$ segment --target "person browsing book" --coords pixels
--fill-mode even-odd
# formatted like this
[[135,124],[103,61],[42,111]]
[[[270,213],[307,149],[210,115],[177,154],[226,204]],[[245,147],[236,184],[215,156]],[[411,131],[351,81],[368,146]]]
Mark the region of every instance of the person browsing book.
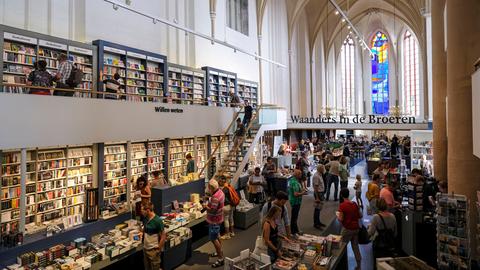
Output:
[[162,220],[154,211],[154,205],[150,202],[143,202],[141,205],[141,213],[143,217],[143,242],[144,264],[144,269],[151,270],[159,270],[161,266],[161,253],[163,249],[166,238],[166,233],[164,229],[164,225]]
[[191,173],[194,173],[195,171],[195,162],[190,153],[189,152],[186,156],[187,164],[186,170],[187,175]]
[[[100,76],[105,87],[105,92],[107,93],[103,95],[105,99],[110,99],[114,100],[118,99],[118,94],[122,92],[121,89],[122,87],[120,81],[119,83],[120,77],[121,76],[117,73],[113,74],[113,78],[105,78],[105,77],[102,72],[100,72]],[[120,99],[125,99],[125,97],[121,95]]]
[[[28,75],[27,84],[28,85],[43,87],[51,87],[54,78],[53,77],[46,69],[47,64],[45,60],[40,60],[35,63],[36,68]],[[46,89],[30,89],[29,93],[31,94],[44,95],[50,95],[50,90]]]
[[[66,54],[62,53],[57,57],[58,63],[59,61],[58,70],[55,76],[55,77],[57,81],[56,86],[56,88],[69,89],[73,89],[75,88],[67,84],[67,81],[69,78],[73,69],[73,64],[69,62]],[[53,95],[60,96],[73,96],[75,92],[71,91],[55,90]]]

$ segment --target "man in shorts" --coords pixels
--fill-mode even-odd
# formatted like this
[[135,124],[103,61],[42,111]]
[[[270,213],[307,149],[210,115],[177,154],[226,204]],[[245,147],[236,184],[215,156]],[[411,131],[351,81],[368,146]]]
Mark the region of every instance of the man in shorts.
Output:
[[225,196],[223,192],[219,187],[218,181],[211,179],[208,184],[208,190],[210,194],[210,197],[208,201],[204,206],[207,212],[207,216],[206,220],[209,225],[209,239],[213,244],[215,248],[216,252],[209,255],[212,257],[218,257],[217,261],[213,265],[212,263],[212,268],[216,268],[220,267],[224,265],[224,259],[221,242],[220,241],[220,227],[224,220],[224,209]]

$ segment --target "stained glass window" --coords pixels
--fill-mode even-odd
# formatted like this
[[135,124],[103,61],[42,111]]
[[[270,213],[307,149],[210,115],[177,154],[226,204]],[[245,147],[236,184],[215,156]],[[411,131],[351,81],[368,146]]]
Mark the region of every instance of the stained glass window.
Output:
[[344,42],[341,49],[341,61],[342,83],[342,104],[345,111],[346,115],[350,115],[354,113],[354,78],[355,74],[354,67],[355,69],[354,59],[354,43],[353,38],[347,37]]
[[420,88],[419,69],[419,55],[418,57],[419,50],[417,42],[415,38],[410,31],[407,30],[404,35],[403,50],[403,71],[402,69],[403,89],[402,93],[403,99],[403,104],[404,110],[406,114],[414,116],[418,116],[420,107],[419,101],[420,97],[419,88]]
[[388,114],[389,110],[389,88],[388,45],[388,40],[385,34],[381,32],[377,32],[374,37],[372,41],[371,49],[373,53],[372,62],[371,60],[372,68],[372,112],[375,114]]

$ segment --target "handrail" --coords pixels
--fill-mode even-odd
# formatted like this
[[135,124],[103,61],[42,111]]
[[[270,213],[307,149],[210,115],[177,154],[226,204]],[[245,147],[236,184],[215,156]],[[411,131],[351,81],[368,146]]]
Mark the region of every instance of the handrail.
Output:
[[[158,98],[164,100],[169,100],[169,99],[177,101],[190,101],[194,102],[199,100],[190,100],[168,96],[155,95],[151,94],[145,94],[145,95],[133,93],[112,93],[104,91],[100,91],[78,88],[68,88],[46,87],[29,85],[25,84],[7,83],[1,83],[0,81],[0,86],[7,87],[19,87],[32,89],[45,90],[53,91],[58,90],[66,92],[94,94],[98,95],[103,97],[104,100],[105,95],[116,95],[124,97],[130,96],[134,97],[153,98]],[[226,101],[226,102],[202,100],[202,106],[210,106],[204,104],[209,102],[220,103],[228,105],[240,105],[237,103],[233,103]],[[194,103],[188,105],[200,105]],[[167,103],[166,101],[161,103]],[[216,107],[221,107],[220,105]]]
[[235,122],[241,112],[242,112],[243,106],[242,109],[235,113],[235,115],[226,130],[224,134],[222,135],[221,136],[220,140],[216,146],[214,150],[211,154],[209,158],[200,172],[199,175],[202,175],[205,170],[208,166],[215,155],[217,150],[218,150],[225,137],[228,136],[228,132],[232,126],[234,122]]
[[[199,175],[201,175],[208,166],[213,158],[216,152],[220,146],[223,140],[228,134],[228,132],[242,110],[241,110],[236,113],[236,114],[233,120],[228,127],[223,135],[221,135],[221,139],[215,148],[210,157],[205,164],[201,171]],[[238,149],[239,145],[243,143],[245,137],[247,132],[251,127],[253,123],[258,116],[259,115],[259,111],[263,108],[263,105],[260,105],[256,110],[254,117],[250,120],[248,128],[245,131],[243,138],[237,146]],[[230,151],[235,149],[233,149],[229,149],[229,153]]]

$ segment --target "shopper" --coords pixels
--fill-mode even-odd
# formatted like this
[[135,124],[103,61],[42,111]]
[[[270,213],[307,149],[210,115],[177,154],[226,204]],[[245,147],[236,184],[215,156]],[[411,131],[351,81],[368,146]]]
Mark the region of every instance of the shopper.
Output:
[[360,209],[356,204],[349,200],[349,188],[344,188],[340,190],[340,195],[343,201],[339,206],[337,214],[338,219],[342,224],[343,227],[341,232],[342,240],[345,244],[351,243],[352,249],[354,253],[357,265],[355,269],[360,269],[361,263],[361,256],[359,248],[358,237],[359,227],[359,220],[361,217]]
[[153,179],[151,183],[151,186],[154,187],[161,187],[168,186],[168,182],[167,182],[163,173],[163,172],[157,170],[152,172]]
[[340,159],[339,173],[340,181],[340,188],[346,188],[348,185],[349,171],[347,163],[347,160],[343,155]]
[[286,204],[289,199],[288,194],[282,191],[278,191],[275,196],[274,200],[267,203],[262,207],[261,218],[260,220],[264,220],[269,210],[272,206],[276,206],[282,209],[281,216],[276,219],[276,223],[279,229],[279,234],[289,237],[291,236],[291,231],[290,220]]
[[307,156],[307,152],[302,152],[300,155],[300,156],[296,163],[296,167],[294,167],[302,172],[301,178],[299,180],[303,189],[306,190],[307,190],[307,181],[308,181],[310,177],[309,164],[310,166]]
[[302,200],[302,196],[307,194],[307,191],[303,190],[299,181],[303,173],[298,169],[294,169],[294,174],[289,180],[288,185],[289,183],[289,199],[292,213],[291,218],[291,230],[292,234],[301,234],[297,223],[301,206]]
[[233,149],[235,149],[239,147],[241,147],[241,145],[240,145],[243,140],[243,138],[245,134],[245,127],[242,122],[240,118],[237,118],[236,123],[236,129],[234,133],[234,144]]
[[298,145],[298,150],[302,153],[306,150],[305,143],[304,139],[301,139]]
[[396,158],[397,156],[398,149],[399,145],[399,141],[396,135],[397,134],[394,134],[390,147],[390,152],[391,158]]
[[[106,79],[101,70],[100,75],[102,81],[105,86],[105,90],[106,94],[104,94],[104,98],[106,99],[110,99],[114,100],[118,99],[119,95],[121,92],[122,85],[119,81],[121,77],[118,73],[114,73],[113,78],[107,78]],[[122,96],[121,99],[124,99],[124,96]]]
[[219,178],[218,184],[224,194],[224,205],[223,209],[224,219],[224,223],[223,221],[225,231],[224,235],[221,236],[220,239],[225,240],[227,240],[234,236],[234,224],[233,215],[235,207],[232,202],[232,200],[226,177],[222,175]]
[[355,194],[356,200],[356,202],[360,209],[363,211],[363,201],[361,197],[362,195],[362,181],[361,176],[362,175],[358,174],[356,176],[356,181],[354,185]]
[[383,198],[378,200],[377,204],[379,212],[373,216],[370,224],[368,228],[368,232],[370,236],[374,238],[373,246],[374,262],[377,258],[388,257],[395,257],[396,255],[395,237],[397,236],[397,224],[395,216],[389,212],[387,204]]
[[333,196],[335,201],[339,200],[338,199],[338,191],[339,177],[340,171],[339,173],[340,164],[337,160],[333,160],[333,156],[330,156],[329,159],[330,160],[326,167],[329,167],[329,177],[327,189],[326,199],[328,202],[330,195],[330,191],[332,183],[334,186],[334,194]]
[[379,198],[382,199],[382,197],[385,201],[389,210],[390,211],[394,211],[395,208],[399,206],[399,202],[395,201],[393,193],[393,189],[390,182],[388,181],[387,181],[383,188],[380,191]]
[[232,90],[230,90],[229,95],[230,99],[230,103],[231,107],[237,107],[241,105],[241,100],[239,96]]
[[[57,59],[59,63],[58,68],[58,70],[55,77],[57,82],[56,84],[56,88],[69,89],[73,89],[75,88],[67,84],[67,81],[69,78],[73,69],[73,64],[69,62],[66,54],[62,53],[60,53]],[[72,96],[74,95],[74,91],[73,91],[54,90],[54,95],[59,96]]]
[[373,172],[373,174],[377,174],[379,177],[379,184],[380,184],[384,183],[385,179],[386,172],[385,171],[385,163],[382,161],[381,161],[378,166]]
[[320,164],[319,164],[315,173],[313,176],[313,180],[314,198],[315,201],[314,206],[314,227],[318,229],[323,229],[321,228],[325,226],[320,220],[320,214],[323,204],[325,188],[323,179],[323,175],[325,171],[325,169],[324,165]]
[[278,228],[276,221],[281,216],[282,210],[280,207],[273,205],[269,210],[263,222],[263,228],[262,233],[263,239],[267,248],[268,254],[270,257],[272,263],[274,263],[277,258],[281,256],[280,244]]
[[[46,69],[47,64],[45,60],[40,60],[35,63],[36,68],[28,75],[27,84],[28,85],[36,86],[41,87],[52,87],[53,77]],[[48,89],[30,89],[29,93],[31,94],[44,95],[50,95],[50,90]]]
[[214,269],[220,267],[224,265],[224,258],[220,238],[220,226],[223,222],[224,218],[223,207],[224,209],[225,196],[223,192],[219,187],[218,181],[211,179],[208,184],[208,190],[211,195],[208,201],[204,206],[207,212],[207,216],[206,220],[209,225],[209,238],[215,248],[216,252],[209,255],[212,257],[218,257],[217,261],[211,265]]
[[[142,203],[145,203],[150,202],[151,194],[150,186],[149,186],[145,176],[141,176],[136,180],[135,189],[135,213],[137,217],[143,218],[143,216],[141,216],[141,207]],[[134,180],[133,178],[132,181]]]
[[267,184],[267,190],[269,194],[270,197],[274,197],[276,193],[275,182],[275,174],[277,171],[277,167],[275,163],[273,162],[273,158],[271,157],[267,157],[267,162],[264,166],[262,173],[264,176],[266,180]]
[[161,261],[160,256],[163,249],[166,238],[166,233],[164,229],[164,225],[161,218],[155,214],[153,204],[150,202],[143,202],[141,205],[141,213],[144,218],[143,221],[143,247],[144,265],[144,269],[151,270],[156,270],[161,269],[160,266]]
[[250,176],[248,183],[249,187],[250,195],[249,193],[250,201],[251,202],[252,202],[256,204],[260,204],[263,200],[263,186],[265,185],[265,181],[262,175],[261,176],[261,171],[260,167],[256,167],[254,170],[254,174]]
[[195,162],[193,158],[192,157],[191,153],[188,153],[186,156],[187,163],[186,170],[186,174],[188,175],[195,172]]
[[373,214],[377,213],[377,202],[379,198],[380,194],[379,182],[380,176],[377,174],[373,174],[372,180],[368,185],[368,189],[366,195],[367,199],[369,202],[369,214]]
[[253,107],[250,105],[248,100],[245,100],[244,103],[244,115],[243,120],[242,122],[245,128],[248,129],[248,136],[251,137],[251,134],[249,126],[253,113]]

